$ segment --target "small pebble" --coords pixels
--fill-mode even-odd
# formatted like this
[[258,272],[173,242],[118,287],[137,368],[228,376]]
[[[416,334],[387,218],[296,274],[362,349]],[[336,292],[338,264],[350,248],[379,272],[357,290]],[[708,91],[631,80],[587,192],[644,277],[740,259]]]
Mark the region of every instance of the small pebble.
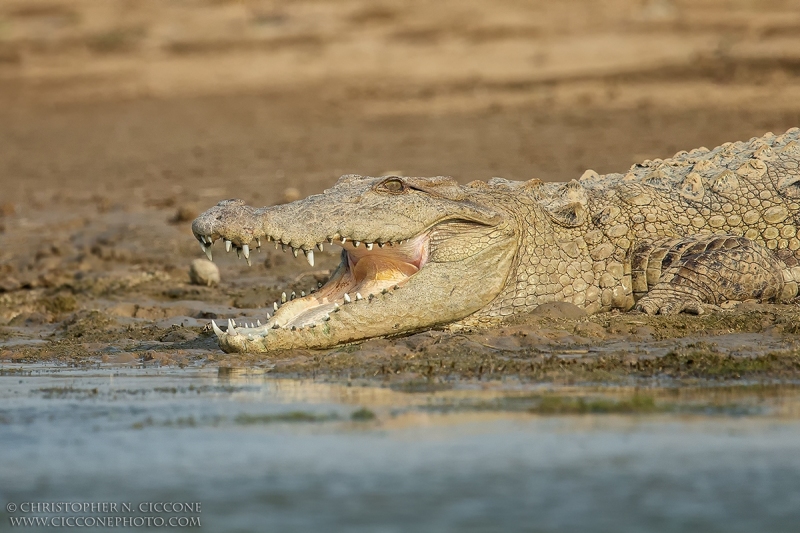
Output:
[[220,275],[218,267],[213,263],[206,259],[196,259],[191,262],[189,273],[191,283],[196,285],[213,286],[219,284],[220,280]]

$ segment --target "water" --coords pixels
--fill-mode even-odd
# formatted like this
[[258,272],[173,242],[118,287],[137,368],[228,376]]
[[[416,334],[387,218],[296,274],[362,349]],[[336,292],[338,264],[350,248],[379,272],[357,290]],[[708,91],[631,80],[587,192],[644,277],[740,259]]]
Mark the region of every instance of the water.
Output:
[[[9,530],[11,517],[55,514],[7,512],[9,502],[113,502],[134,509],[115,516],[178,516],[137,510],[140,504],[156,502],[200,502],[200,513],[181,513],[198,517],[207,531],[481,532],[486,531],[710,532],[797,531],[800,513],[800,390],[792,387],[757,387],[638,391],[654,401],[629,409],[615,409],[635,392],[622,389],[543,389],[512,384],[462,385],[450,390],[408,393],[380,387],[274,379],[249,372],[137,370],[43,371],[0,376],[0,530]],[[584,414],[544,414],[540,398],[556,396],[564,406],[578,396],[589,398]]]

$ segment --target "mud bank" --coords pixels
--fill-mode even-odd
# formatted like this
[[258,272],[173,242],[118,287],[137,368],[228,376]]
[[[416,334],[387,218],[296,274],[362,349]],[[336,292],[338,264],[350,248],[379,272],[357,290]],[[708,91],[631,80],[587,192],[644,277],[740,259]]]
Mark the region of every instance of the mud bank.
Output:
[[[57,305],[77,306],[73,296],[34,299],[31,312],[11,320],[0,340],[0,362],[4,372],[23,371],[25,364],[33,363],[85,368],[118,367],[256,368],[281,376],[372,381],[407,387],[449,387],[460,381],[479,382],[510,379],[524,382],[629,384],[668,381],[676,383],[763,382],[795,382],[800,374],[800,312],[795,305],[766,305],[745,302],[732,309],[702,316],[652,317],[637,313],[607,313],[587,317],[579,308],[566,304],[549,304],[505,327],[473,333],[426,332],[401,338],[379,339],[323,351],[296,351],[266,354],[224,354],[216,347],[216,338],[207,325],[210,318],[255,321],[262,312],[223,305],[227,296],[219,289],[193,288],[207,296],[206,301],[165,299],[124,305],[110,301],[99,311],[51,309]],[[144,302],[142,295],[164,293],[162,280],[136,285],[137,301]],[[62,319],[48,324],[46,314]],[[223,303],[211,305],[215,295]]]

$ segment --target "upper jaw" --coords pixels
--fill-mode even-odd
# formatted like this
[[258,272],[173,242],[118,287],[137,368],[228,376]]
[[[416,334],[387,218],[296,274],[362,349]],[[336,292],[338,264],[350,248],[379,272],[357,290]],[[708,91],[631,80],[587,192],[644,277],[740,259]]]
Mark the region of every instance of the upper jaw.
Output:
[[259,248],[265,243],[274,242],[275,248],[281,247],[284,251],[290,250],[296,258],[302,252],[310,265],[315,266],[314,250],[323,251],[325,243],[352,247],[356,249],[363,245],[365,251],[370,251],[374,249],[401,245],[418,236],[411,232],[389,234],[378,236],[361,235],[338,230],[320,231],[308,230],[292,235],[292,225],[277,224],[271,221],[268,212],[280,216],[279,210],[285,206],[257,209],[248,206],[241,200],[226,200],[211,208],[194,220],[192,226],[193,233],[207,257],[212,260],[211,246],[218,240],[224,241],[226,251],[233,249],[250,263],[250,252],[252,248]]
[[365,250],[403,245],[451,217],[466,220],[480,225],[493,226],[502,219],[498,214],[484,210],[470,209],[453,216],[430,220],[426,223],[409,224],[415,226],[399,230],[396,223],[381,225],[380,231],[367,228],[345,229],[352,221],[331,224],[303,223],[302,207],[305,202],[311,204],[303,208],[314,213],[314,205],[323,194],[288,204],[257,209],[246,205],[243,200],[224,200],[203,213],[192,222],[192,232],[210,261],[213,257],[211,247],[218,240],[224,241],[226,252],[234,250],[250,264],[250,251],[270,242],[297,257],[302,252],[310,265],[314,267],[314,250],[323,251],[325,244],[331,245],[336,244],[358,248],[363,245]]

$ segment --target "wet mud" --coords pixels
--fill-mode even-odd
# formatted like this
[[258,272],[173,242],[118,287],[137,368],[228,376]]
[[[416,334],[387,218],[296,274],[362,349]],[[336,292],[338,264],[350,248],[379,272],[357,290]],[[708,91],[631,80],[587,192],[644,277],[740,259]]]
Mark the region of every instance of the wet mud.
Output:
[[278,376],[375,381],[398,387],[427,389],[447,388],[460,381],[504,380],[566,384],[625,384],[667,381],[683,383],[795,381],[800,373],[800,309],[795,305],[744,303],[727,310],[701,316],[654,317],[632,312],[615,312],[588,316],[572,304],[548,304],[504,327],[468,333],[429,331],[398,338],[378,339],[328,350],[279,352],[268,354],[224,354],[216,347],[216,337],[208,328],[209,318],[254,321],[266,314],[265,308],[241,308],[243,298],[265,306],[283,290],[254,286],[232,291],[230,287],[201,287],[153,275],[122,277],[112,282],[14,292],[0,297],[8,313],[24,305],[26,311],[11,318],[1,331],[0,354],[4,372],[22,370],[29,362],[88,368],[123,366],[146,368],[181,367],[259,368]]

